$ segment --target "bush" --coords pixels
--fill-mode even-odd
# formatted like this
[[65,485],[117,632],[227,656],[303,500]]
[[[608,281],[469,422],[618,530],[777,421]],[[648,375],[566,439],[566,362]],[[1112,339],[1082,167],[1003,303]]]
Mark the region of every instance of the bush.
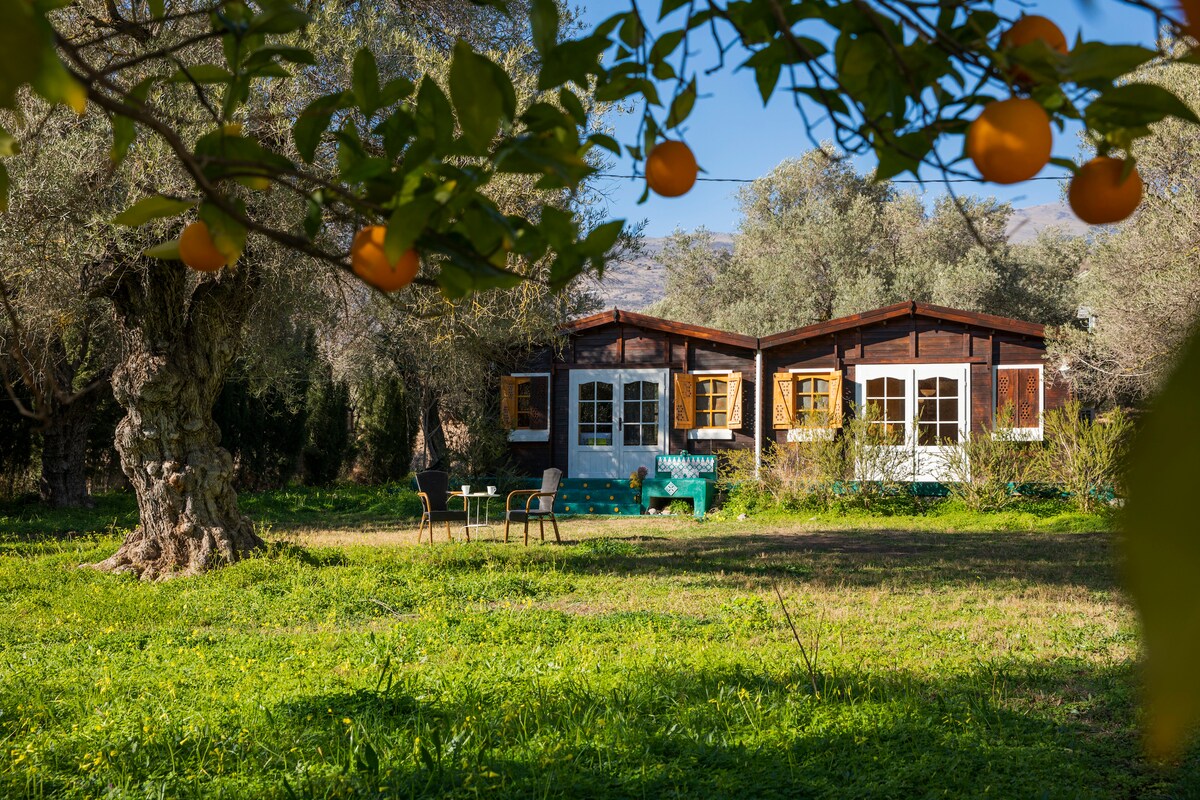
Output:
[[1121,482],[1126,455],[1132,432],[1132,426],[1127,416],[1119,409],[1111,413],[1104,422],[1094,422],[1084,417],[1079,402],[1072,401],[1060,409],[1047,412],[1044,417],[1044,444],[1032,466],[1032,474],[1038,479],[1058,486],[1067,493],[1077,509],[1089,514],[1109,497],[1123,492]]
[[1032,448],[1013,431],[1011,408],[1006,408],[1001,411],[993,427],[968,436],[960,445],[942,447],[941,456],[948,490],[951,496],[960,500],[967,509],[978,512],[999,511],[1012,505],[1020,498],[1012,491],[1012,487],[1027,481]]
[[402,379],[395,375],[372,375],[359,391],[357,401],[356,427],[358,432],[359,460],[364,481],[372,484],[399,481],[408,474],[416,441],[418,408]]
[[844,459],[843,475],[855,477],[853,493],[845,496],[841,502],[868,510],[879,510],[881,505],[894,506],[901,497],[901,505],[911,507],[912,456],[913,450],[902,442],[903,434],[886,431],[880,423],[880,411],[870,406],[857,409],[853,415],[847,418],[842,430]]

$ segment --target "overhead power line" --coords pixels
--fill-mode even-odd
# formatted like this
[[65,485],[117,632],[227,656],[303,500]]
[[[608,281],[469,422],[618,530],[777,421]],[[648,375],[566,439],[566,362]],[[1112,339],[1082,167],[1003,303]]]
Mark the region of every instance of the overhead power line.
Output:
[[[888,179],[890,183],[934,184],[957,183],[990,183],[980,178],[952,178],[948,179],[931,179],[927,180],[909,179]],[[696,181],[712,182],[751,183],[759,178],[743,178],[711,177],[697,176]],[[621,175],[606,173],[598,173],[596,177],[620,179],[645,179],[644,175],[637,174],[627,175]],[[1069,180],[1069,176],[1039,176],[1027,179],[1031,181],[1064,181]]]

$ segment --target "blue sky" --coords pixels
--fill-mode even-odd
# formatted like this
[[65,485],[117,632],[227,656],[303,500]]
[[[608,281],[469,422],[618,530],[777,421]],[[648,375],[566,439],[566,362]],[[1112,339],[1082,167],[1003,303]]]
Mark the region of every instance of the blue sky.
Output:
[[[753,178],[764,174],[786,158],[799,156],[811,146],[790,98],[779,92],[764,109],[751,72],[726,70],[701,80],[701,96],[683,131],[707,176],[719,178]],[[663,236],[678,228],[689,230],[703,225],[714,231],[733,232],[738,224],[736,193],[739,184],[701,182],[683,198],[665,199],[653,196],[642,205],[637,202],[643,190],[642,181],[606,179],[599,185],[610,198],[609,215],[648,222],[646,235]],[[1073,43],[1077,34],[1111,43],[1152,43],[1156,34],[1152,16],[1116,0],[1041,0],[1024,4],[1025,13],[1039,13],[1056,21]],[[1020,207],[1060,201],[1061,185],[1056,181],[1034,181],[1014,186],[957,184],[956,191],[997,197]],[[584,21],[590,24],[629,8],[628,0],[588,1],[581,6]],[[1077,128],[1056,135],[1055,156],[1075,157],[1077,153]],[[616,116],[617,137],[625,144],[636,141],[637,115]],[[999,0],[997,10],[1006,16],[1016,16],[1022,9],[1014,3]],[[635,170],[632,160],[624,157],[611,171],[626,176]],[[698,63],[709,65],[706,41],[698,40]],[[942,187],[931,183],[923,190],[930,199],[942,193]],[[874,167],[871,161],[860,161],[859,168],[865,171]],[[1049,166],[1041,175],[1054,175],[1062,171]],[[643,6],[657,8],[658,0],[644,0]]]

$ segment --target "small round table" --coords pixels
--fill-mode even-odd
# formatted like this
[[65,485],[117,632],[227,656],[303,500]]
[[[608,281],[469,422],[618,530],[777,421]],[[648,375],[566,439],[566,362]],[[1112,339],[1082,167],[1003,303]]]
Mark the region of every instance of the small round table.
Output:
[[[486,492],[474,492],[464,495],[460,492],[453,493],[452,496],[463,497],[466,503],[467,521],[463,528],[467,541],[470,541],[470,533],[471,529],[487,528],[491,529],[495,527],[490,523],[490,499],[500,495],[496,493],[490,493]],[[481,519],[481,506],[482,508],[482,522]]]

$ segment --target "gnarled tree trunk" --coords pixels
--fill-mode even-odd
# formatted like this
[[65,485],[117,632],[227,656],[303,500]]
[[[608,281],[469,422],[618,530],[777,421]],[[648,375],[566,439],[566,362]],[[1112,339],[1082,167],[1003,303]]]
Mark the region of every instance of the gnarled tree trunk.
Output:
[[112,281],[111,293],[123,346],[122,358],[112,376],[114,394],[127,413],[118,426],[115,443],[124,472],[135,489],[141,522],[112,557],[94,566],[103,570],[133,572],[146,581],[195,574],[234,561],[263,544],[247,518],[240,513],[232,486],[233,460],[219,444],[220,434],[211,414],[232,359],[257,285],[253,268],[245,265],[199,280],[180,264],[155,264],[146,270],[130,270]]

